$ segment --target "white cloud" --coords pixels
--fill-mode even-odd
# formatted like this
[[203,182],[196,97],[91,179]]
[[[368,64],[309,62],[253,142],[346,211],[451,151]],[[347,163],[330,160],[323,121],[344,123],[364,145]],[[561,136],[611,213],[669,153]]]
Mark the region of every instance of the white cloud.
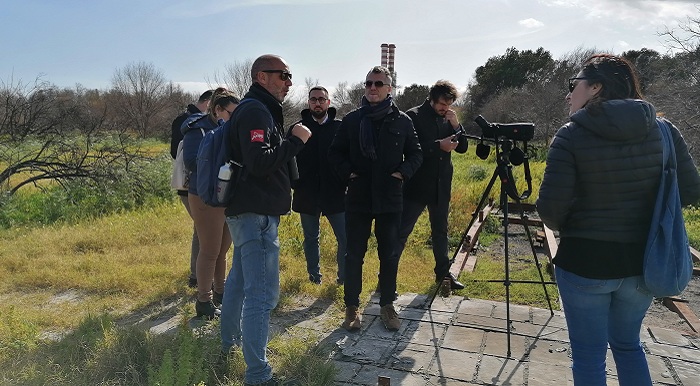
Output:
[[519,20],[518,24],[527,28],[539,28],[544,27],[544,23],[540,21],[533,18],[527,18],[529,19]]
[[645,25],[661,26],[676,23],[680,15],[692,14],[697,11],[697,1],[679,0],[538,0],[546,6],[558,7],[577,8],[583,11],[581,15],[590,19],[599,19],[604,18],[620,20],[631,25],[637,24],[641,27]]
[[617,42],[617,45],[623,49],[630,47],[630,44],[623,40],[621,40]]

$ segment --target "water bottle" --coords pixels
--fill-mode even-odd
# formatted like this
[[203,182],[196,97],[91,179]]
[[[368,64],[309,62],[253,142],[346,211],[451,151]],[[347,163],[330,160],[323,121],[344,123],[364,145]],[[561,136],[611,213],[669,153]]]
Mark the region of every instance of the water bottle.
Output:
[[226,163],[220,167],[218,175],[217,190],[217,199],[220,204],[225,201],[227,189],[231,179],[232,173],[232,166],[228,163]]

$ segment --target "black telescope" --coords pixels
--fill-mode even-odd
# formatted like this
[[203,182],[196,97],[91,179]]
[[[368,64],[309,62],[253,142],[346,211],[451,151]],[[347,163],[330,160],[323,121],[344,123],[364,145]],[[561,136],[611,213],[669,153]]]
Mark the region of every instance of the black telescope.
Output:
[[491,138],[496,139],[502,137],[517,141],[528,141],[532,139],[534,135],[534,123],[510,123],[506,124],[500,123],[490,123],[480,115],[474,120],[482,130],[482,136],[486,138]]

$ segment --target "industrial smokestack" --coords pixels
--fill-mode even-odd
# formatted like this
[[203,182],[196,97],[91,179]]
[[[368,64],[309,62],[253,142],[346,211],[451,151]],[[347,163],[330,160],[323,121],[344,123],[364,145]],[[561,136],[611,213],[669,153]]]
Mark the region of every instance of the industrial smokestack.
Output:
[[387,67],[392,74],[394,73],[394,68],[395,48],[396,48],[395,44],[389,44],[388,47],[388,60]]
[[389,45],[385,43],[381,45],[381,66],[386,67],[388,67],[388,59]]

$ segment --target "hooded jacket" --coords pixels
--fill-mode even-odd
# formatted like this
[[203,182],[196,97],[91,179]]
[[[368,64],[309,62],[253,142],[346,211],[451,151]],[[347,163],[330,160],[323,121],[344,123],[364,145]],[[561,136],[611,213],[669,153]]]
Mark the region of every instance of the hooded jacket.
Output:
[[[552,142],[548,153],[546,167],[537,202],[538,211],[544,223],[553,230],[559,230],[561,238],[570,237],[627,243],[644,243],[648,234],[651,216],[658,188],[662,166],[662,136],[655,119],[655,108],[644,100],[611,100],[602,103],[600,114],[593,115],[588,109],[582,109],[571,115],[571,122],[559,129]],[[683,205],[697,202],[700,197],[700,177],[681,135],[676,127],[671,124],[676,153],[680,197]]]
[[233,153],[233,160],[243,164],[243,177],[237,182],[230,205],[225,210],[226,217],[245,213],[252,213],[264,215],[281,215],[289,212],[291,205],[291,190],[288,163],[304,146],[303,140],[295,136],[285,139],[284,134],[282,106],[268,91],[255,82],[243,98],[255,99],[258,103],[241,103],[235,110],[232,118],[227,122]]
[[183,158],[185,166],[190,173],[189,180],[189,186],[188,193],[198,195],[196,188],[197,186],[197,158],[199,147],[203,138],[207,132],[211,131],[217,128],[218,124],[212,121],[209,114],[196,113],[189,116],[183,123],[181,129],[183,136]]
[[310,109],[304,109],[301,113],[302,119],[296,123],[301,123],[310,129],[312,135],[306,143],[303,150],[298,153],[296,157],[299,175],[299,179],[291,182],[294,190],[292,208],[296,212],[316,215],[321,213],[328,215],[340,213],[344,211],[345,186],[333,171],[328,159],[328,151],[337,130],[342,122],[336,118],[336,109],[330,106],[327,111],[328,116],[323,124],[318,123],[313,117]]

